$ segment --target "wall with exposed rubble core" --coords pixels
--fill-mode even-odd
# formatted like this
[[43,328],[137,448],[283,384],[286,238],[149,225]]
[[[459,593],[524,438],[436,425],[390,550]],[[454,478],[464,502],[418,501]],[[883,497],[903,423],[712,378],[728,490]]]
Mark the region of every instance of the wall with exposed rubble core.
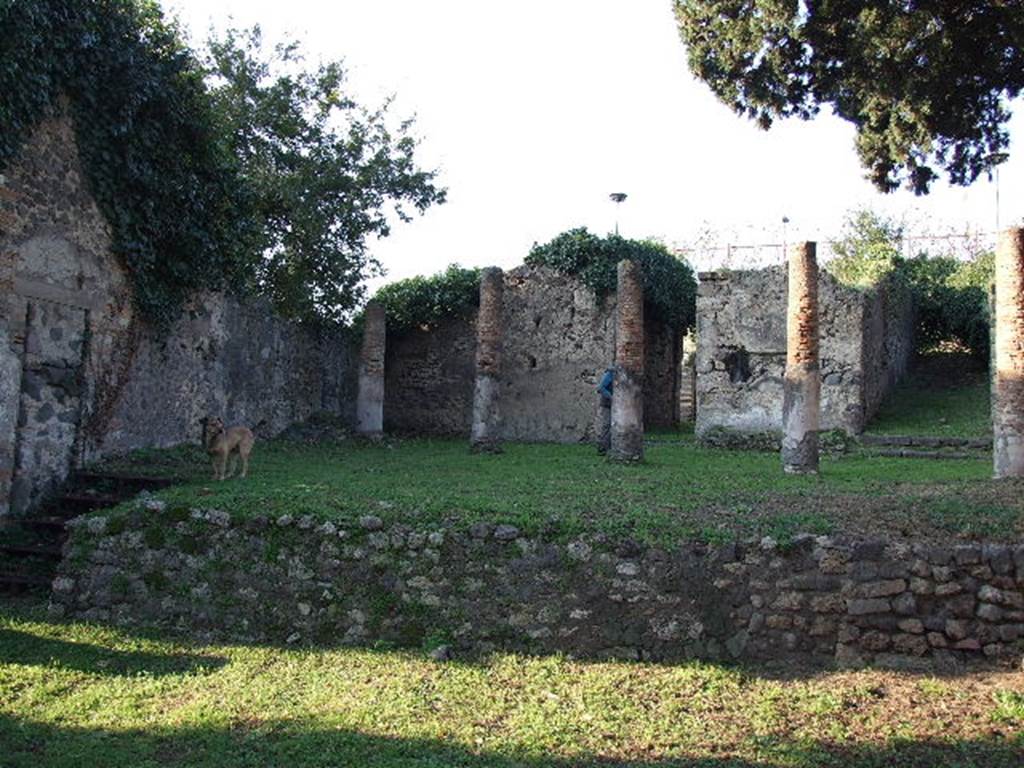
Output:
[[447,637],[458,653],[504,649],[657,660],[693,657],[806,660],[953,671],[974,660],[1020,656],[1024,627],[1024,547],[994,544],[928,545],[799,535],[783,548],[770,538],[717,545],[687,542],[666,550],[594,535],[562,542],[523,534],[513,525],[478,523],[467,529],[418,529],[369,516],[343,523],[287,516],[236,518],[224,511],[166,508],[161,501],[139,501],[137,509],[75,519],[52,597],[56,613],[123,624],[161,624],[215,637],[276,642],[372,643],[382,641],[416,646],[429,637]]
[[[606,368],[614,362],[615,296],[599,298],[577,278],[548,269],[523,266],[505,273],[502,320],[503,342],[499,404],[503,440],[575,442],[592,439],[596,386]],[[471,417],[474,376],[475,317],[450,319],[431,329],[418,329],[388,334],[385,398],[385,424],[389,430],[408,433],[468,435]],[[678,333],[654,322],[646,323],[645,418],[648,427],[672,426],[678,419],[678,387],[681,341]]]
[[[702,273],[699,277],[697,304],[696,398],[697,404],[696,435],[710,443],[740,444],[776,440],[782,429],[783,378],[786,356],[786,266],[778,266],[760,270]],[[909,300],[886,281],[868,291],[843,286],[824,269],[819,277],[821,404],[821,430],[840,429],[850,434],[860,434],[890,389],[904,375],[913,351],[913,308]]]
[[74,466],[102,455],[142,447],[171,445],[199,439],[201,415],[216,414],[231,423],[253,424],[264,419],[268,435],[323,408],[349,418],[352,398],[351,347],[343,336],[328,337],[276,319],[266,304],[241,302],[218,294],[197,297],[166,336],[156,337],[135,313],[128,273],[112,252],[110,229],[90,193],[79,158],[71,120],[58,115],[41,123],[0,178],[0,459],[0,515],[28,512],[56,490]]

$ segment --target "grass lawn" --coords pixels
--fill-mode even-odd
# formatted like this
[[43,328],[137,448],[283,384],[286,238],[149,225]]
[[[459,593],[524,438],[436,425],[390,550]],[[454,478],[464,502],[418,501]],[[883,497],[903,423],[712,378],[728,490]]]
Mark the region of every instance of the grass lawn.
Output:
[[882,404],[878,413],[868,428],[869,433],[884,435],[915,435],[974,438],[991,436],[990,384],[988,366],[967,354],[936,353],[917,358],[910,374]]
[[6,768],[206,766],[219,767],[319,766],[513,768],[589,766],[763,768],[778,766],[1018,768],[1024,760],[1024,673],[993,670],[947,679],[876,671],[799,673],[780,678],[768,670],[732,668],[704,663],[664,666],[636,663],[585,663],[564,658],[498,654],[474,663],[432,661],[424,653],[358,648],[287,649],[240,645],[196,645],[175,637],[46,619],[43,607],[35,602],[0,600],[0,766]]
[[650,445],[644,465],[611,465],[587,445],[511,444],[502,456],[471,455],[464,440],[396,440],[377,445],[350,440],[314,444],[282,441],[257,443],[249,478],[211,482],[208,458],[196,447],[141,453],[108,465],[114,469],[179,476],[186,482],[158,494],[172,505],[218,508],[234,514],[305,515],[351,522],[368,513],[422,528],[444,522],[464,527],[478,521],[512,523],[525,532],[564,540],[585,531],[627,536],[656,544],[669,544],[682,538],[718,541],[738,536],[770,534],[782,539],[801,531],[816,533],[840,532],[939,539],[961,536],[1011,538],[1024,530],[1023,482],[990,480],[990,460],[924,460],[880,458],[857,454],[823,460],[820,477],[785,476],[777,454],[700,449],[689,435],[680,434],[673,439]]

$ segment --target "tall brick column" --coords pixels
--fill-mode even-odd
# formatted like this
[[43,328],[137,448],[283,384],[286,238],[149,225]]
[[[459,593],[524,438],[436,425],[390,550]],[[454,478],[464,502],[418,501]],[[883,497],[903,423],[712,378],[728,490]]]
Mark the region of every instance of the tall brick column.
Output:
[[790,246],[788,257],[787,356],[784,380],[782,458],[785,473],[817,473],[819,464],[818,441],[820,398],[818,292],[818,269],[816,261],[816,244],[811,241]]
[[1016,226],[1001,233],[996,253],[995,274],[995,342],[994,352],[995,382],[993,397],[993,450],[995,478],[1024,477],[1024,229]]
[[471,431],[471,447],[474,452],[501,453],[499,393],[503,331],[502,320],[503,294],[503,273],[501,269],[492,267],[482,271],[480,287],[480,302],[477,320],[477,345],[475,363],[475,379]]
[[384,377],[386,339],[386,320],[384,307],[375,301],[370,301],[365,308],[364,321],[364,334],[360,360],[356,414],[356,432],[360,435],[375,438],[381,437],[383,433]]
[[644,328],[642,276],[638,265],[629,259],[618,263],[615,376],[611,412],[611,445],[607,456],[614,461],[641,461],[644,455],[643,392],[644,364]]

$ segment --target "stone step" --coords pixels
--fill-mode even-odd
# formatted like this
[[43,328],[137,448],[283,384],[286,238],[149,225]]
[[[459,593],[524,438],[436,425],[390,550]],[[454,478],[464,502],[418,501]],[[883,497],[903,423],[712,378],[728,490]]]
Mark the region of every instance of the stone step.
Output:
[[957,459],[990,459],[988,455],[958,451],[932,451],[908,449],[883,449],[866,452],[869,456],[903,458],[944,460]]
[[177,480],[173,478],[98,472],[94,471],[81,471],[75,473],[69,480],[68,487],[73,488],[97,488],[120,495],[133,496],[144,490],[158,490],[174,484]]
[[861,444],[867,446],[902,447],[929,448],[960,448],[972,450],[991,450],[992,444],[991,438],[966,438],[912,435],[885,435],[863,434],[858,437]]
[[62,557],[62,547],[51,544],[0,544],[0,555],[4,555],[16,557],[36,557],[53,558],[58,559]]
[[48,590],[52,581],[52,577],[29,573],[15,573],[0,571],[0,593],[9,594],[19,594],[33,589],[42,590]]
[[66,518],[74,517],[95,510],[109,508],[131,498],[133,494],[85,493],[81,492],[71,492],[58,497],[51,505],[52,516]]

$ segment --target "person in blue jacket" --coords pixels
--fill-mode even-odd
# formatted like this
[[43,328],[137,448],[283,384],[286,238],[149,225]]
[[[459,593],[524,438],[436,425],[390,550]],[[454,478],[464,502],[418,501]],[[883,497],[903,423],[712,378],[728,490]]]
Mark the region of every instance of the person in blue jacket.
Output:
[[597,409],[595,429],[598,454],[605,454],[610,447],[611,437],[611,408],[613,395],[615,372],[614,367],[609,367],[605,371],[596,391],[599,395],[599,404]]

